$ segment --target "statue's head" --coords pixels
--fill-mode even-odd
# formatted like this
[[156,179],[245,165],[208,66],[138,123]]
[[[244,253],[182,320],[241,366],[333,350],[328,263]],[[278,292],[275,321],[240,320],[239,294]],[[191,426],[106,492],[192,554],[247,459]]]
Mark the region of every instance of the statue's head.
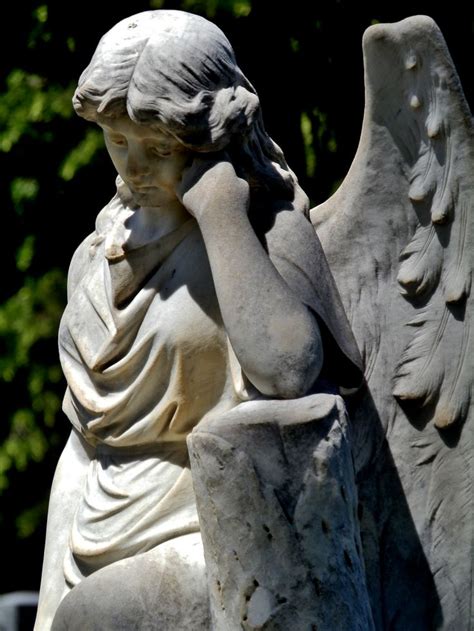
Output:
[[254,89],[237,66],[233,50],[228,40],[218,27],[199,16],[179,11],[160,11],[141,13],[121,21],[103,36],[88,67],[81,76],[73,101],[77,114],[90,120],[126,114],[135,122],[155,126],[173,134],[179,141],[195,151],[216,151],[224,148],[234,136],[248,133],[253,124],[259,109],[259,101]]
[[236,63],[235,56],[229,41],[218,27],[200,16],[179,11],[158,10],[141,13],[121,21],[102,37],[90,63],[81,76],[73,100],[75,110],[82,117],[102,124],[108,118],[128,116],[134,123],[147,126],[171,135],[189,150],[199,152],[228,151],[254,191],[268,191],[273,198],[293,199],[297,185],[295,177],[289,169],[281,151],[265,132],[257,94]]

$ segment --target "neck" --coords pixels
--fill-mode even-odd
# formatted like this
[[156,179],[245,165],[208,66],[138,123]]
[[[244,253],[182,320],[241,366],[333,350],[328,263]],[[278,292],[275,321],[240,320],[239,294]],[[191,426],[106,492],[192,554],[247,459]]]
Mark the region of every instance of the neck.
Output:
[[191,216],[177,200],[161,207],[140,207],[127,219],[126,226],[129,233],[127,240],[127,249],[134,249],[152,241],[154,241],[172,232],[191,219]]
[[152,207],[144,206],[139,208],[135,213],[137,217],[143,225],[152,226],[155,230],[158,229],[164,233],[174,229],[178,227],[190,218],[189,214],[181,203],[177,200],[158,207]]

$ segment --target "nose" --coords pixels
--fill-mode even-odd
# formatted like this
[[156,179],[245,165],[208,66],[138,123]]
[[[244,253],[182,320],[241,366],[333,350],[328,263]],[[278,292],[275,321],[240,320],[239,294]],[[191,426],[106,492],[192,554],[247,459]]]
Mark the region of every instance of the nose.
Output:
[[131,183],[139,185],[143,183],[150,174],[150,165],[145,151],[139,147],[129,147],[127,159],[126,174],[127,178]]

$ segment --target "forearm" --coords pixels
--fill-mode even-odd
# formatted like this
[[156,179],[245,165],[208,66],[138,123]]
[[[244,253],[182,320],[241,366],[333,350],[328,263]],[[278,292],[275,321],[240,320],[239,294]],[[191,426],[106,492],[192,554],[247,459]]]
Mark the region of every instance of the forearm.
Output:
[[316,320],[308,308],[299,301],[276,270],[254,232],[246,213],[240,206],[240,199],[228,199],[217,208],[211,207],[198,218],[208,254],[222,316],[232,345],[246,375],[263,394],[288,398],[300,396],[306,392],[319,373],[322,363],[322,345]]

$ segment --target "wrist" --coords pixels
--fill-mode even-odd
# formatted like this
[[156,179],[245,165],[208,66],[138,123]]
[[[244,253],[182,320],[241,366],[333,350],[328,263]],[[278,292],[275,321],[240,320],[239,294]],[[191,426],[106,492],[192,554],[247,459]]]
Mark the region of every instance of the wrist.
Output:
[[250,225],[248,218],[248,204],[225,198],[221,200],[218,198],[213,200],[212,203],[206,204],[201,207],[198,212],[194,215],[200,226],[204,229],[216,228],[222,226],[228,227],[235,226],[237,230],[240,225]]
[[229,217],[235,214],[246,215],[248,211],[250,195],[248,182],[237,176],[230,162],[209,163],[201,160],[194,164],[194,168],[185,175],[178,192],[184,206],[198,221],[214,220],[214,215],[224,215]]

